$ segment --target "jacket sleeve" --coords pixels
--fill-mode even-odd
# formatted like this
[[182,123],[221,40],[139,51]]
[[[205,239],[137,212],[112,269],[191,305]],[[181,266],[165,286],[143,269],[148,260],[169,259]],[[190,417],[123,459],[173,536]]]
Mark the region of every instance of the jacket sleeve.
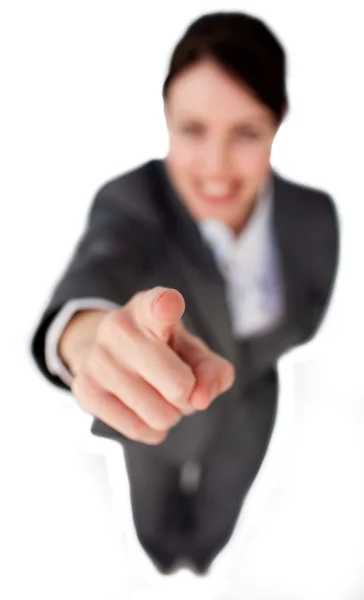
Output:
[[96,195],[87,216],[84,229],[62,274],[55,285],[37,325],[31,340],[31,354],[41,373],[52,383],[63,389],[69,389],[68,383],[55,372],[50,371],[46,359],[46,338],[48,330],[56,316],[69,301],[91,298],[101,298],[113,305],[123,305],[137,292],[144,289],[145,277],[148,266],[148,233],[142,218],[137,218],[117,194],[110,192],[107,183]]

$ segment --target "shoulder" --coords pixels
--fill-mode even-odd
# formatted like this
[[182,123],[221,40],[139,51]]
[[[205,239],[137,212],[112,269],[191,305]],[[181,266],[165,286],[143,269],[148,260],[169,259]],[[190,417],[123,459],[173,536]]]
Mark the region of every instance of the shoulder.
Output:
[[332,273],[337,271],[340,252],[341,233],[340,228],[340,216],[335,202],[330,193],[323,189],[296,182],[283,177],[275,172],[274,182],[275,186],[275,195],[277,202],[277,210],[289,231],[288,235],[292,238],[292,246],[300,253],[303,248],[307,259],[305,263],[307,267],[310,263],[311,272],[329,269]]
[[275,190],[274,199],[276,206],[277,221],[280,225],[280,231],[284,241],[284,245],[290,255],[290,260],[297,270],[303,282],[303,286],[314,296],[319,298],[319,304],[325,303],[335,281],[340,259],[340,221],[335,203],[331,195],[325,190],[286,179],[279,175],[275,174]]
[[284,177],[278,173],[274,171],[274,180],[280,192],[284,191],[284,195],[287,199],[290,206],[297,214],[304,223],[319,227],[327,226],[332,228],[337,231],[338,229],[338,212],[336,204],[331,194],[324,189],[297,182]]
[[329,304],[334,288],[340,260],[340,233],[338,212],[333,198],[326,190],[303,184],[278,176],[275,181],[277,182],[277,197],[280,217],[286,225],[285,237],[298,278],[302,282],[300,287],[304,298],[303,307],[303,315],[306,323],[305,329],[309,338],[316,330],[324,316]]
[[97,189],[94,196],[91,208],[91,215],[98,213],[122,215],[132,220],[142,221],[146,223],[157,221],[157,213],[155,203],[155,195],[152,183],[152,174],[158,167],[159,159],[152,159],[148,161],[135,166],[116,176],[102,183]]
[[141,163],[132,167],[112,178],[104,182],[99,187],[97,192],[101,193],[118,195],[126,190],[144,189],[148,178],[148,172],[159,162],[156,158],[151,160]]

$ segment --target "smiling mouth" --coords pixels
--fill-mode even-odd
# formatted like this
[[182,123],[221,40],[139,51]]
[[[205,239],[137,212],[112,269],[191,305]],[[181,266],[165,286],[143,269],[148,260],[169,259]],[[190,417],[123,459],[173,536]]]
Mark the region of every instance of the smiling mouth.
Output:
[[209,184],[204,185],[200,183],[195,183],[194,187],[195,191],[201,200],[210,204],[217,205],[225,204],[229,202],[233,202],[237,200],[238,196],[242,189],[242,185],[237,183],[231,185],[215,184]]

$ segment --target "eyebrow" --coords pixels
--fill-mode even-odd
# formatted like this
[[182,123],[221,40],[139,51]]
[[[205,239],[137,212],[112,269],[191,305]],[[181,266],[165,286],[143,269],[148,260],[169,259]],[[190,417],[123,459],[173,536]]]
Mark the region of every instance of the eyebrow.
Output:
[[[231,124],[231,128],[234,129],[244,127],[254,126],[263,124],[267,122],[267,119],[263,116],[261,117],[253,116],[247,117],[241,120]],[[181,119],[198,123],[204,123],[204,118],[196,116],[186,113],[182,113],[180,117]]]

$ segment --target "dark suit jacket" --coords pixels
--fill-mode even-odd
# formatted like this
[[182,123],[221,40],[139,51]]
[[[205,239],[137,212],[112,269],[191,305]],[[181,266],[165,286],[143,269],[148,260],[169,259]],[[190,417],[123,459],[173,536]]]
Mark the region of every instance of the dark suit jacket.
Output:
[[[202,240],[198,227],[176,194],[162,160],[152,160],[108,182],[99,189],[90,209],[84,231],[63,274],[55,288],[33,337],[31,351],[40,371],[55,385],[66,388],[62,381],[47,371],[44,354],[44,338],[49,323],[65,302],[71,299],[93,296],[102,297],[123,305],[138,291],[160,285],[178,289],[184,297],[187,306],[182,320],[188,329],[203,339],[214,350],[235,364],[238,376],[234,386],[214,402],[208,410],[183,419],[170,433],[165,442],[152,450],[177,461],[182,461],[205,452],[222,433],[233,440],[233,435],[227,436],[227,427],[234,427],[236,437],[244,436],[244,418],[227,421],[237,407],[242,410],[251,395],[248,390],[259,389],[259,382],[268,381],[273,385],[277,359],[290,348],[308,341],[315,333],[323,317],[330,298],[338,266],[339,231],[337,215],[332,199],[324,192],[288,181],[273,170],[273,215],[278,250],[284,282],[285,317],[277,329],[263,336],[256,336],[245,344],[243,353],[234,337],[225,294],[225,284],[210,250]],[[126,441],[122,435],[95,418],[91,431],[96,435]]]

